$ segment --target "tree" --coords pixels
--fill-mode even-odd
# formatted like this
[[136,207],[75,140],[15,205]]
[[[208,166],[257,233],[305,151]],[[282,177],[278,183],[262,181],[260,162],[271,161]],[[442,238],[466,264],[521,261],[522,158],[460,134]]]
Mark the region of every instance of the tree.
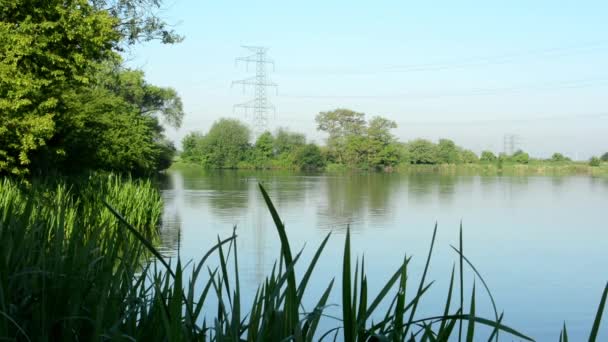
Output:
[[274,138],[270,132],[266,131],[259,136],[254,145],[253,156],[253,162],[256,168],[268,168],[268,163],[274,156],[273,152]]
[[[183,116],[181,100],[173,89],[156,87],[145,82],[143,72],[109,66],[99,71],[98,79],[96,87],[84,86],[64,91],[61,98],[64,108],[63,118],[58,123],[54,137],[47,142],[47,146],[33,159],[37,168],[55,167],[66,170],[83,169],[101,169],[142,174],[152,172],[166,167],[166,158],[173,159],[167,153],[174,153],[174,148],[163,136],[163,129],[160,123],[161,118],[174,127],[179,127]],[[47,152],[60,149],[66,153],[52,158],[55,154]]]
[[382,143],[383,145],[387,145],[395,141],[395,138],[391,132],[391,130],[397,128],[397,124],[393,121],[382,117],[376,116],[369,121],[367,131],[367,135],[372,141],[376,141]]
[[367,131],[367,140],[366,144],[368,145],[367,154],[368,166],[374,168],[381,168],[395,166],[400,161],[400,155],[398,147],[396,145],[396,139],[390,130],[397,128],[397,125],[394,121],[386,119],[382,117],[376,116],[369,121]]
[[453,164],[459,162],[459,153],[457,148],[455,144],[452,140],[446,139],[440,139],[437,148],[437,154],[438,162],[441,163]]
[[411,163],[416,164],[435,164],[438,162],[437,149],[436,145],[430,141],[423,139],[418,139],[413,141],[408,144],[408,149]]
[[489,151],[482,151],[481,155],[479,160],[482,162],[489,163],[493,163],[497,161],[497,157],[493,152]]
[[[95,93],[100,75],[108,61],[112,64],[121,63],[118,53],[126,45],[142,40],[157,39],[170,43],[180,40],[151,9],[160,7],[161,1],[118,0],[50,0],[39,3],[27,0],[2,1],[0,8],[0,114],[0,173],[27,174],[37,165],[41,167],[57,167],[52,162],[62,162],[68,154],[65,142],[69,140],[64,134],[82,117],[80,111],[70,111],[68,106],[75,107],[75,103],[66,103],[66,97],[73,100],[71,93],[88,90]],[[174,91],[157,88],[162,93],[156,96],[177,99]],[[125,122],[123,117],[116,122]],[[120,106],[113,106],[111,110],[115,110]]]
[[465,150],[467,149],[460,151],[460,161],[461,161],[466,164],[472,164],[478,162],[479,160],[478,156],[472,151],[470,150]]
[[325,166],[325,162],[318,146],[314,144],[310,143],[305,145],[298,148],[295,152],[296,159],[295,157],[296,162],[301,170],[316,170],[321,169]]
[[360,135],[364,134],[366,128],[365,124],[364,113],[355,112],[347,109],[337,109],[333,111],[322,112],[317,115],[315,119],[317,123],[317,128],[322,131],[328,133],[327,145],[330,150],[337,155],[337,161],[341,163],[343,162],[343,150],[349,136],[356,135]]
[[529,160],[529,154],[521,150],[517,150],[511,157],[511,160],[516,163],[521,164],[528,164]]
[[201,150],[204,137],[201,133],[195,132],[191,132],[185,136],[182,140],[182,149],[181,158],[187,161],[200,162],[202,157],[202,150]]
[[201,160],[206,167],[215,168],[236,168],[238,163],[244,160],[247,153],[250,147],[249,144],[250,132],[246,125],[235,119],[220,119],[213,124],[209,131],[202,140],[200,148],[201,152]]
[[571,160],[563,155],[564,154],[558,153],[554,153],[551,158],[551,161],[554,162],[562,162],[569,161]]
[[593,167],[597,167],[601,165],[601,159],[595,156],[594,156],[590,159],[589,164],[589,165]]
[[291,132],[283,128],[279,128],[275,134],[274,143],[274,152],[278,155],[285,153],[290,153],[296,149],[306,144],[306,139],[304,134],[297,133]]
[[607,162],[608,162],[608,152],[607,152],[603,154],[600,158],[602,161]]

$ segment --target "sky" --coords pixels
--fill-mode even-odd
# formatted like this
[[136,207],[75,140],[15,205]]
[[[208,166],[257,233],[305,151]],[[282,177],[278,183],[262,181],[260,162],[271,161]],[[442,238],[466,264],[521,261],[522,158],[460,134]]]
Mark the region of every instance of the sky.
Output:
[[278,85],[278,90],[268,89],[268,99],[276,106],[276,113],[270,113],[268,129],[272,131],[279,127],[305,133],[310,141],[324,143],[325,136],[316,130],[314,118],[319,112],[344,108],[366,113],[367,119],[377,115],[395,120],[399,127],[393,132],[400,140],[449,138],[467,149],[502,152],[505,134],[518,135],[518,147],[537,157],[548,157],[556,150],[580,161],[608,150],[608,1],[353,1],[224,1],[168,0],[159,14],[186,38],[181,44],[167,45],[151,42],[133,47],[125,56],[130,67],[143,69],[149,83],[175,88],[182,98],[186,114],[181,129],[167,129],[167,134],[179,148],[182,137],[193,131],[206,132],[215,121],[223,117],[238,118],[250,124],[252,118],[233,106],[253,98],[253,90],[231,85],[234,81],[254,76],[255,68],[235,63],[235,58],[251,55],[242,45],[268,46],[268,57],[276,63],[269,71],[269,78]]

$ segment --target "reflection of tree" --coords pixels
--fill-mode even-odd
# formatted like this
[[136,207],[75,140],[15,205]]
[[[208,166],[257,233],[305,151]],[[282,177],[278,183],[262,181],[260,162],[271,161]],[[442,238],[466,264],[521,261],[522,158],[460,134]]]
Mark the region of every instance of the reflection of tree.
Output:
[[319,222],[320,227],[345,228],[347,224],[352,223],[352,228],[357,229],[357,222],[361,221],[370,213],[387,210],[387,208],[391,208],[390,200],[392,195],[399,186],[400,178],[397,174],[372,173],[370,174],[350,174],[346,176],[324,177],[322,189],[325,193],[325,202],[320,203],[318,208]]
[[554,188],[560,188],[563,186],[565,178],[564,176],[556,175],[555,175],[551,177],[551,181]]
[[182,170],[176,171],[182,179],[183,195],[184,204],[193,208],[203,208],[208,207],[221,217],[234,217],[247,208],[249,199],[248,193],[249,181],[247,177],[240,176],[236,171],[230,170],[207,171],[199,168],[197,172],[190,170],[186,172]]
[[437,181],[438,175],[434,173],[409,173],[408,176],[408,194],[411,201],[421,202],[428,201],[433,190],[434,185],[436,185]]
[[163,214],[163,218],[162,225],[160,231],[160,250],[164,255],[169,256],[174,256],[180,242],[181,218],[178,211],[167,210],[167,207]]
[[183,181],[180,174],[171,173],[167,178],[163,180],[164,183],[162,193],[162,197],[164,205],[160,230],[160,249],[162,253],[170,256],[174,254],[178,246],[181,226],[181,222],[180,211],[183,204]]

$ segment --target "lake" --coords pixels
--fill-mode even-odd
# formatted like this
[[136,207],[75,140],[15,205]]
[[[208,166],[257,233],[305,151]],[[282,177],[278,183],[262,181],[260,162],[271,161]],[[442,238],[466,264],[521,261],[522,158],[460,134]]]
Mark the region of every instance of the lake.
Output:
[[[394,272],[405,255],[412,256],[409,289],[416,287],[423,269],[435,222],[439,229],[427,279],[436,281],[421,303],[421,316],[442,313],[453,265],[458,259],[450,244],[457,246],[461,221],[464,234],[464,252],[483,276],[491,290],[499,310],[505,313],[504,323],[540,341],[556,341],[565,320],[571,340],[580,341],[588,336],[608,273],[608,179],[583,176],[488,176],[428,173],[407,174],[365,173],[331,174],[311,174],[280,172],[209,171],[188,168],[170,171],[162,193],[165,204],[162,230],[162,252],[175,257],[178,247],[182,260],[198,259],[221,237],[231,236],[234,225],[238,236],[239,270],[246,304],[250,303],[257,287],[271,270],[279,254],[279,239],[258,187],[258,181],[266,187],[285,224],[293,251],[304,249],[301,262],[307,264],[319,244],[328,233],[332,235],[312,279],[308,295],[313,300],[317,299],[334,276],[336,281],[330,302],[340,304],[340,274],[346,228],[350,227],[354,256],[364,256],[372,295],[376,293]],[[477,278],[477,311],[485,317],[493,318],[490,301]],[[467,298],[473,283],[474,273],[469,269],[465,274]],[[608,317],[604,317],[599,339],[608,338]]]

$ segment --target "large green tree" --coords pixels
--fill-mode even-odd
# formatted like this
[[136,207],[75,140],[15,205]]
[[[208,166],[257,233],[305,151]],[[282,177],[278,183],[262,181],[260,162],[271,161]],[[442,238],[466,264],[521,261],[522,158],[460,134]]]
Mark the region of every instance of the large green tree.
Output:
[[49,141],[48,146],[59,148],[63,147],[66,153],[56,162],[51,164],[59,165],[68,170],[79,168],[112,170],[142,174],[167,167],[172,157],[173,145],[163,137],[162,121],[173,127],[179,127],[183,116],[183,110],[181,100],[173,89],[154,86],[145,82],[143,72],[116,67],[113,71],[107,70],[98,75],[105,80],[98,82],[96,87],[81,87],[65,93],[62,97],[66,107],[66,118],[58,128],[54,137]]
[[320,112],[315,119],[317,123],[317,129],[327,133],[328,134],[327,145],[330,150],[335,156],[337,162],[343,163],[345,157],[344,153],[347,142],[350,138],[352,142],[352,136],[358,136],[363,134],[366,128],[365,114],[347,109],[340,108],[332,111]]
[[[154,12],[160,5],[160,1],[134,0],[59,0],[38,1],[32,0],[0,0],[0,172],[20,175],[29,173],[36,164],[51,167],[58,166],[50,163],[63,160],[69,156],[65,142],[71,140],[63,134],[83,124],[85,113],[99,112],[88,103],[81,102],[82,110],[76,110],[76,94],[95,92],[98,87],[107,88],[107,84],[98,84],[100,75],[108,64],[120,64],[119,52],[128,45],[143,40],[157,39],[170,43],[180,40]],[[114,112],[120,107],[113,104],[109,111]],[[126,120],[122,117],[115,119],[117,123]],[[115,94],[121,90],[114,89],[111,93]],[[162,101],[177,109],[167,101]],[[163,95],[165,99],[172,97]],[[105,77],[100,78],[105,83]]]
[[239,121],[234,119],[220,119],[213,124],[209,131],[199,142],[199,150],[201,154],[200,158],[204,166],[212,168],[224,168],[228,169],[233,168],[237,168],[239,162],[244,161],[250,148],[249,144],[250,134],[248,127]]
[[456,163],[460,161],[460,155],[458,149],[456,145],[452,140],[448,139],[440,139],[437,148],[437,154],[438,162],[441,163],[452,164]]
[[438,157],[437,146],[430,141],[423,139],[416,139],[408,144],[408,150],[410,157],[411,163],[416,164],[434,164],[438,163],[439,159]]

